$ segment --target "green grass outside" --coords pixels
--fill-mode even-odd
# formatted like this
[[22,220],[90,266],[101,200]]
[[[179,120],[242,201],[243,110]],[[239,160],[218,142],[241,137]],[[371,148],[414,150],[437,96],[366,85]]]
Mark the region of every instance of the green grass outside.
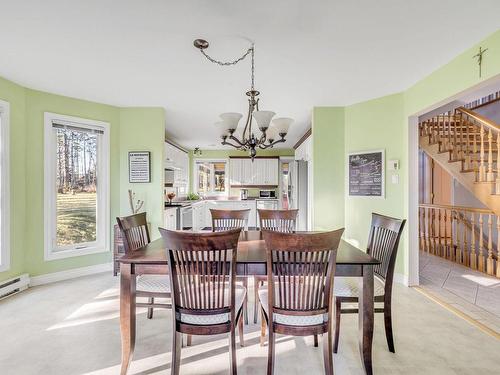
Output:
[[57,245],[61,246],[94,241],[96,240],[96,193],[79,192],[74,194],[70,193],[64,194],[57,194]]

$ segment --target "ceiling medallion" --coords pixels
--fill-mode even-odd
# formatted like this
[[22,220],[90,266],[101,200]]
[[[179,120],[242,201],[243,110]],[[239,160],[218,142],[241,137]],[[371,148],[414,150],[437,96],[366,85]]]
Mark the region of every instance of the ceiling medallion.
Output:
[[[196,39],[193,44],[208,60],[221,66],[225,66],[234,65],[243,60],[248,56],[251,56],[251,83],[250,90],[246,92],[248,99],[248,112],[243,130],[241,140],[234,134],[243,115],[235,112],[225,113],[220,115],[221,120],[215,124],[219,129],[222,140],[221,144],[231,146],[239,150],[248,151],[250,156],[253,160],[257,153],[257,149],[263,149],[272,148],[275,144],[285,142],[289,127],[294,120],[290,118],[273,118],[276,112],[270,111],[259,110],[259,91],[254,89],[255,73],[254,56],[255,48],[253,42],[250,48],[240,57],[233,61],[224,62],[215,59],[206,54],[205,49],[209,48],[209,44],[206,40],[200,39]],[[254,119],[257,124],[252,127]]]

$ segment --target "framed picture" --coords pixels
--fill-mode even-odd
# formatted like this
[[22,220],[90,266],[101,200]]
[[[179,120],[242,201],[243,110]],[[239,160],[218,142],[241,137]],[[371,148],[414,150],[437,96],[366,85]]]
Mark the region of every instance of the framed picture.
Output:
[[348,184],[349,196],[385,197],[385,150],[375,150],[373,151],[367,151],[351,153],[348,154]]
[[151,183],[150,158],[150,151],[131,151],[128,156],[129,162],[129,183]]

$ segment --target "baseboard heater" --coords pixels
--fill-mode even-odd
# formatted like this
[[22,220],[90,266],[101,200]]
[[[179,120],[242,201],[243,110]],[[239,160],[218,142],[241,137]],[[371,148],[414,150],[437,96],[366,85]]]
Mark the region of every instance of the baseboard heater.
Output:
[[0,282],[0,300],[6,298],[22,291],[28,288],[29,282],[29,274],[23,274],[11,279]]

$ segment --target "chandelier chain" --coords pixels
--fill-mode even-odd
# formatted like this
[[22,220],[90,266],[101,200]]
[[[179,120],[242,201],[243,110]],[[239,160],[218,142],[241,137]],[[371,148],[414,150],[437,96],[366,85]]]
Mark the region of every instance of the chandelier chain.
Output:
[[223,61],[217,60],[211,57],[202,49],[200,49],[201,53],[210,61],[213,63],[223,66],[227,66],[234,65],[243,60],[251,53],[253,53],[253,50],[254,46],[252,43],[252,46],[240,57],[235,60],[231,61]]

